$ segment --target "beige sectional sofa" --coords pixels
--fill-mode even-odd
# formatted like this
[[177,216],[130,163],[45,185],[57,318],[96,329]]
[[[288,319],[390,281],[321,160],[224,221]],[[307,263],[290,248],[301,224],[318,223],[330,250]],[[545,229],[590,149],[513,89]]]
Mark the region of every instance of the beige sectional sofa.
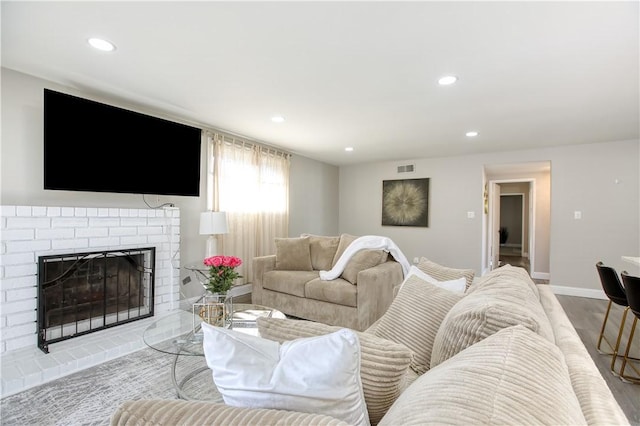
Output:
[[253,258],[252,303],[268,306],[279,310],[287,315],[332,325],[336,325],[363,331],[384,314],[393,299],[394,289],[403,281],[403,268],[384,250],[362,250],[352,257],[339,277],[331,280],[321,280],[320,271],[330,271],[346,249],[357,237],[347,234],[336,236],[320,236],[304,234],[298,238],[276,238],[276,255]]
[[[465,293],[455,293],[413,276],[406,279],[386,313],[365,332],[358,332],[361,355],[360,374],[370,425],[478,424],[621,425],[629,423],[550,288],[545,285],[535,285],[524,270],[506,265],[478,278]],[[273,409],[229,407],[223,404],[169,400],[125,402],[112,417],[112,425],[191,424],[224,425],[228,424],[259,425],[290,424],[343,425],[343,421],[322,414]],[[259,327],[262,337],[278,341],[328,334],[341,328],[324,324],[300,320],[259,318]]]

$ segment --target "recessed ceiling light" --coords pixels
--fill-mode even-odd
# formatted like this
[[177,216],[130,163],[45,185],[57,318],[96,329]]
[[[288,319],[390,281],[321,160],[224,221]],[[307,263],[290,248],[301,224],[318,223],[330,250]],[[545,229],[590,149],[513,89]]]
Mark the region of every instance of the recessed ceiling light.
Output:
[[470,131],[465,134],[468,137],[474,137],[478,136],[479,133],[476,131]]
[[355,149],[352,147],[346,147],[345,150],[347,152],[351,152]]
[[446,75],[448,76],[444,76],[439,79],[438,82],[441,85],[450,85],[456,82],[459,79],[455,76],[451,75]]
[[275,123],[281,123],[285,121],[285,118],[281,116],[275,116],[271,118],[271,121]]
[[98,38],[88,38],[88,43],[93,47],[99,50],[107,52],[113,51],[116,48],[114,44],[106,40]]

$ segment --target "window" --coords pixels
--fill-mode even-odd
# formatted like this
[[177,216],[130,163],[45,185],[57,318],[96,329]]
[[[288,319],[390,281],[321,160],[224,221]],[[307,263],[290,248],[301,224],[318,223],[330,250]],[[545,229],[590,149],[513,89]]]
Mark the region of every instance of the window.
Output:
[[222,236],[222,243],[219,247],[222,254],[238,256],[244,261],[240,271],[246,283],[251,281],[251,260],[256,257],[275,253],[274,238],[288,236],[288,203],[290,154],[247,141],[221,134],[210,135],[208,189],[208,204],[214,211],[227,211],[229,233]]

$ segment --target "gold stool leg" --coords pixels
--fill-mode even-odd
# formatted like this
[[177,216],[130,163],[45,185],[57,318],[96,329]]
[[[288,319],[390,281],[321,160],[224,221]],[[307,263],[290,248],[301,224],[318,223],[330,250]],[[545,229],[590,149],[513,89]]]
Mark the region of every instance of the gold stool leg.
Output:
[[623,358],[622,364],[619,376],[620,376],[621,380],[633,383],[637,383],[640,384],[640,371],[637,370],[633,364],[629,363],[629,365],[639,376],[635,377],[629,375],[625,375],[625,369],[627,365],[628,360],[635,360],[635,358],[629,357],[629,353],[632,343],[638,319],[638,318],[634,316],[634,320],[632,326],[626,348]]
[[612,304],[612,300],[609,300],[603,323],[601,329],[597,345],[597,350],[603,353],[605,353],[601,351],[601,343],[603,339],[606,326],[610,312]]
[[619,375],[615,370],[615,364],[618,356],[618,352],[620,345],[621,339],[624,331],[624,327],[627,315],[630,308],[627,306],[624,310],[623,315],[621,321],[620,327],[616,342],[612,356],[611,364],[610,366],[611,370],[614,375]]

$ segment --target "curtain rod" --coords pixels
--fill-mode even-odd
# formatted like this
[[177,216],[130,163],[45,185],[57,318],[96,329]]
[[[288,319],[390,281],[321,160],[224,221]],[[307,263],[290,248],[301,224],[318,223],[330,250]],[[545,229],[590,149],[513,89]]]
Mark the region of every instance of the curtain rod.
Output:
[[[221,136],[224,142],[248,144],[258,147],[262,150],[266,150],[267,152],[272,151],[277,155],[287,156],[289,158],[293,155],[288,151],[253,140],[250,139],[243,136],[231,134],[226,132],[220,131],[204,130],[206,135],[210,137],[217,135]],[[224,140],[229,139],[231,140]]]

